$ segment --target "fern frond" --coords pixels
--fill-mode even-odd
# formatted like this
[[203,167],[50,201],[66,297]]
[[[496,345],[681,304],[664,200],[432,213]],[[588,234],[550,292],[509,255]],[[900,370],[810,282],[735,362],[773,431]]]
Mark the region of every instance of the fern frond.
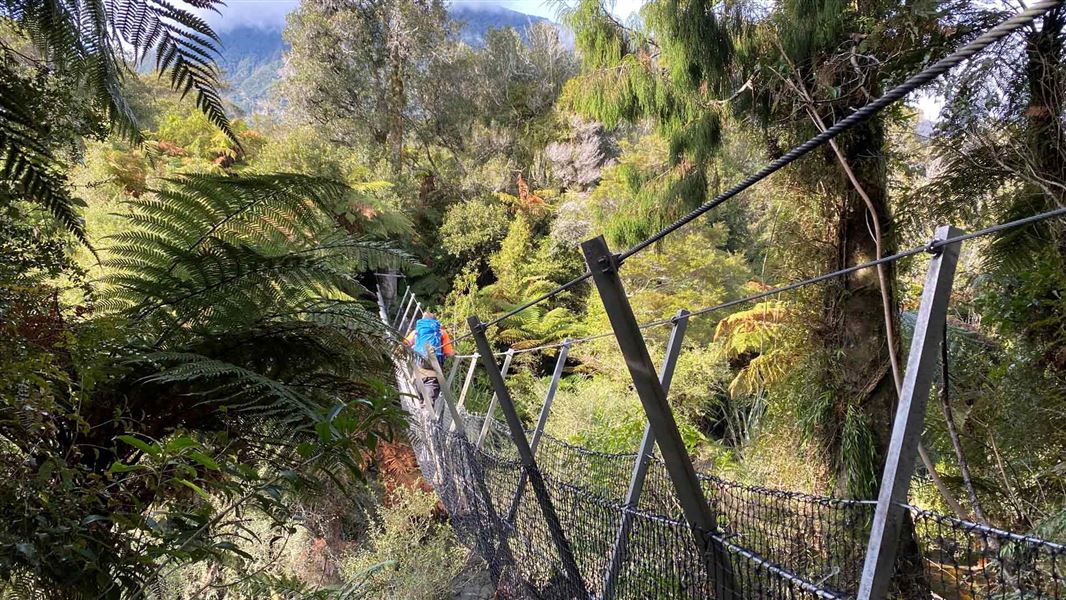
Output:
[[791,314],[786,304],[781,302],[764,302],[756,305],[750,309],[732,314],[722,319],[717,325],[713,341],[720,343],[725,354],[730,357],[753,351],[758,351],[766,347],[771,340],[772,333],[779,326],[787,322]]
[[728,387],[730,395],[735,397],[758,394],[774,383],[779,381],[788,373],[788,367],[794,363],[792,355],[784,350],[781,334],[794,315],[785,302],[770,301],[757,304],[748,310],[737,312],[722,319],[717,325],[714,338],[716,356],[725,359],[750,358],[739,370]]
[[137,360],[163,367],[156,372],[142,379],[142,383],[186,387],[198,390],[193,394],[209,399],[211,403],[233,410],[255,410],[261,414],[264,408],[285,408],[287,412],[295,410],[312,422],[317,418],[318,413],[305,396],[288,385],[249,369],[220,360],[192,353],[160,352],[145,355]]
[[239,177],[196,175],[169,179],[161,189],[130,202],[126,229],[114,237],[103,264],[107,270],[99,309],[127,319],[140,333],[130,347],[130,370],[138,376],[136,385],[154,390],[166,389],[199,405],[306,428],[326,407],[379,392],[368,374],[388,372],[385,332],[357,275],[384,266],[401,267],[409,258],[378,241],[350,237],[339,231],[331,209],[348,191],[343,185],[303,175],[270,174]]
[[84,203],[70,194],[66,186],[66,180],[61,171],[59,162],[50,149],[40,142],[35,131],[35,118],[26,111],[30,91],[19,85],[0,76],[0,179],[13,187],[14,193],[42,206],[83,243],[87,243],[84,228],[84,222],[77,214]]
[[[138,121],[122,90],[122,81],[129,68],[124,57],[127,49],[138,59],[154,49],[160,75],[169,77],[172,88],[185,95],[195,91],[195,101],[200,110],[239,147],[239,141],[226,116],[218,89],[221,78],[217,63],[219,39],[206,22],[195,13],[164,0],[3,0],[0,4],[0,16],[6,17],[36,48],[52,70],[79,81],[90,101],[105,111],[113,129],[131,141],[142,142]],[[14,195],[28,199],[46,208],[81,241],[87,244],[83,225],[77,214],[81,203],[69,194],[61,166],[49,148],[38,141],[42,137],[37,120],[23,110],[34,91],[19,85],[6,69],[0,75],[0,180],[13,188]],[[191,0],[189,6],[212,9],[222,3],[216,0]]]

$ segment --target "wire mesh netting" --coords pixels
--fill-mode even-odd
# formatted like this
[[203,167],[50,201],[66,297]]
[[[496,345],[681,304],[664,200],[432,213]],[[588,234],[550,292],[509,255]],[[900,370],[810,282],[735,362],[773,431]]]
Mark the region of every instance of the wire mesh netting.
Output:
[[[850,598],[857,594],[875,503],[803,494],[746,485],[701,474],[704,491],[717,516],[718,531],[695,534],[684,521],[664,465],[653,457],[638,507],[626,508],[625,499],[636,454],[594,452],[541,433],[536,458],[543,482],[580,572],[580,582],[570,578],[529,482],[523,483],[523,468],[504,424],[493,419],[480,449],[476,446],[484,416],[464,414],[464,432],[455,430],[448,419],[437,422],[429,411],[417,410],[411,427],[420,463],[450,514],[460,539],[484,557],[504,593],[517,598]],[[896,598],[1058,598],[1066,596],[1066,580],[1061,572],[1062,545],[1009,533],[908,507],[910,544],[903,544],[892,596]],[[618,563],[615,577],[609,578],[612,562]]]
[[928,597],[963,598],[1038,599],[1066,597],[1066,546],[1029,536],[1020,535],[908,506],[925,565],[919,591],[929,591]]

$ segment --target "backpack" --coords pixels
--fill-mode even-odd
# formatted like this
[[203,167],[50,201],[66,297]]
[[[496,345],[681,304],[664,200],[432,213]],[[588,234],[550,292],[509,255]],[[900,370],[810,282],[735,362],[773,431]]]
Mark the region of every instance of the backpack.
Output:
[[438,364],[442,365],[444,360],[442,344],[443,335],[440,322],[434,319],[419,319],[415,324],[415,331],[414,350],[418,366],[423,369],[432,369],[432,364],[426,352],[426,344],[430,345],[435,351]]

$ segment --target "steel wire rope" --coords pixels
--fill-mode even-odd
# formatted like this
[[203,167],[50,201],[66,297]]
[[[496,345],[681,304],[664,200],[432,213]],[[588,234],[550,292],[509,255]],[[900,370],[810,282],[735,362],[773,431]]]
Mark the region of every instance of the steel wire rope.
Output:
[[[1061,4],[1063,0],[1041,0],[988,30],[970,42],[912,76],[873,101],[796,147],[729,189],[619,255],[619,264],[635,254],[654,244],[706,213],[858,124],[870,118],[888,106],[1023,26],[1031,22],[1053,8]],[[587,270],[576,278],[483,324],[483,328],[491,327],[567,290],[592,276]],[[474,333],[467,333],[452,342],[456,343],[472,337]]]
[[975,39],[907,79],[881,96],[775,160],[747,178],[621,254],[620,262],[648,247],[758,182],[831,140],[847,130],[871,117],[893,103],[1018,29],[1034,20],[1053,8],[1061,4],[1063,0],[1042,0],[989,29]]
[[[1018,227],[1058,217],[1066,216],[1066,206],[1010,221],[997,224],[972,232],[941,240],[935,239],[922,246],[918,246],[878,259],[855,265],[794,282],[740,298],[695,310],[689,313],[686,318],[696,317],[797,289],[883,264],[896,261],[926,252],[934,253],[946,245],[962,242],[1001,232]],[[514,350],[514,354],[525,353],[588,342],[615,335],[612,331],[518,350]],[[637,325],[640,330],[671,324],[677,320],[677,315]],[[468,359],[472,355],[456,355]],[[501,357],[506,351],[494,354]]]

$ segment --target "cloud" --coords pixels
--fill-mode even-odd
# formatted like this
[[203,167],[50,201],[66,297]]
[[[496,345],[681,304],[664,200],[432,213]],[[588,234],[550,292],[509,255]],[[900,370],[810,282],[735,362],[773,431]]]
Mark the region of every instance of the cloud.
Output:
[[248,26],[269,29],[282,29],[286,23],[286,16],[299,5],[298,0],[226,0],[226,5],[219,8],[219,12],[204,11],[200,13],[216,31],[222,32],[241,26]]
[[[240,26],[280,29],[286,25],[286,15],[298,6],[299,0],[226,0],[226,5],[219,8],[219,14],[212,11],[200,11],[201,15],[218,31],[227,31]],[[489,12],[503,8],[551,19],[556,19],[555,6],[550,0],[452,0],[451,4],[470,10],[481,10]],[[615,0],[612,12],[624,19],[640,7],[644,0]]]

